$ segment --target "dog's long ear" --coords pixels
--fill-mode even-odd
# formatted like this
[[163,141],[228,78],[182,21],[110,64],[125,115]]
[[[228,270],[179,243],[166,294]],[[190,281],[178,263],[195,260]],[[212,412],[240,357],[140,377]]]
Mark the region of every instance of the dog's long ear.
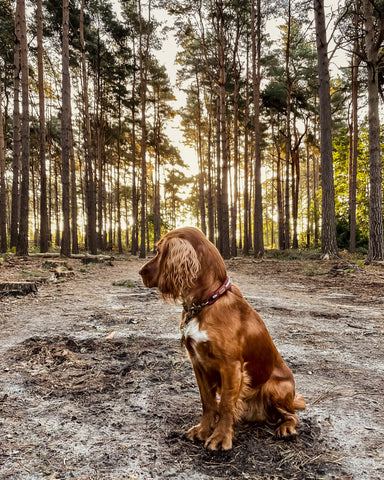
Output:
[[160,270],[160,275],[158,285],[160,291],[165,299],[176,299],[182,296],[188,289],[192,288],[200,270],[200,264],[195,250],[189,241],[175,237],[167,240],[162,256]]

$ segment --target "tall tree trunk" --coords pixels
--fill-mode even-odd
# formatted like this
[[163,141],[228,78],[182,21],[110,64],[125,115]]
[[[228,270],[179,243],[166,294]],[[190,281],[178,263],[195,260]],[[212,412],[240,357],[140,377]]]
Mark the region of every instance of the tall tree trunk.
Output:
[[84,111],[83,124],[84,149],[85,171],[85,198],[87,218],[87,229],[86,233],[87,241],[87,246],[91,254],[97,254],[96,219],[96,205],[93,166],[91,152],[91,131],[89,111],[88,82],[88,77],[86,63],[84,29],[84,14],[85,0],[82,0],[80,11],[80,41],[82,64],[82,78],[83,82],[82,95]]
[[320,183],[319,178],[320,174],[319,159],[316,155],[313,160],[313,203],[314,217],[313,221],[314,225],[314,244],[317,248],[320,244],[320,216],[319,201],[317,195]]
[[214,244],[214,207],[213,203],[212,180],[212,174],[213,170],[212,159],[212,118],[211,111],[209,111],[208,126],[208,138],[207,155],[207,159],[208,167],[207,165],[208,172],[207,176],[208,188],[208,193],[207,191],[208,199],[207,203],[208,211],[208,232],[209,240]]
[[78,237],[78,228],[77,217],[78,213],[77,202],[77,194],[76,171],[75,157],[74,150],[73,139],[72,118],[71,107],[70,110],[70,142],[69,151],[70,167],[71,197],[70,208],[71,206],[71,226],[72,248],[72,254],[79,254]]
[[47,186],[46,163],[46,150],[45,127],[45,109],[44,86],[43,53],[43,28],[42,5],[42,0],[37,0],[37,45],[38,67],[38,81],[39,103],[39,152],[40,174],[40,252],[48,252],[49,234],[49,229],[47,205]]
[[97,210],[96,214],[97,218],[97,236],[98,248],[102,250],[106,250],[106,233],[104,229],[104,218],[107,218],[104,214],[105,206],[105,195],[106,195],[104,178],[105,174],[105,170],[103,162],[102,150],[103,146],[104,126],[103,122],[104,122],[103,114],[101,86],[100,73],[99,71],[97,81],[97,100],[98,110],[96,114],[96,164],[97,174],[95,184],[95,198],[97,198]]
[[293,230],[292,248],[298,249],[298,217],[299,199],[300,177],[300,148],[301,142],[306,132],[299,136],[296,123],[297,119],[295,114],[294,119],[294,137],[295,141],[294,146],[291,153],[292,163],[292,208]]
[[255,142],[255,164],[254,168],[255,174],[254,221],[254,257],[257,258],[264,256],[263,222],[262,199],[261,166],[261,145],[260,122],[260,92],[261,70],[260,60],[261,58],[261,7],[260,0],[256,0],[256,8],[255,5],[255,0],[252,0],[251,15],[252,56],[253,97],[254,103],[254,120]]
[[362,4],[365,21],[365,39],[368,80],[368,113],[369,135],[369,165],[370,185],[369,208],[369,243],[367,259],[367,263],[379,260],[383,260],[384,256],[383,221],[382,188],[382,178],[380,148],[380,130],[379,111],[378,68],[379,64],[378,53],[384,37],[384,15],[382,12],[379,21],[379,31],[377,37],[375,36],[373,4],[370,0],[363,0]]
[[221,168],[221,135],[220,112],[220,96],[218,96],[216,100],[216,115],[215,119],[216,123],[216,219],[218,235],[217,241],[217,245],[216,245],[220,252],[222,252],[222,236],[220,232],[222,231],[222,194],[221,175],[222,177]]
[[335,196],[333,166],[331,120],[332,122],[331,110],[329,68],[328,49],[328,45],[326,37],[326,27],[324,9],[324,0],[314,0],[315,21],[319,79],[319,102],[321,137],[321,162],[322,184],[322,253],[324,258],[332,258],[338,256],[336,237],[335,212]]
[[229,228],[229,207],[228,202],[229,192],[228,190],[229,150],[227,118],[226,103],[226,85],[227,79],[225,50],[226,50],[224,15],[224,5],[223,0],[219,0],[217,3],[218,29],[219,69],[219,86],[220,108],[220,122],[221,144],[222,166],[222,174],[221,203],[222,227],[219,233],[221,237],[221,253],[224,258],[230,258]]
[[244,194],[243,201],[244,205],[243,214],[243,254],[248,256],[251,242],[248,234],[249,228],[248,220],[249,218],[249,204],[250,206],[249,197],[249,107],[250,103],[249,80],[249,44],[247,39],[246,62],[245,94],[244,124]]
[[22,102],[21,142],[21,163],[22,167],[21,178],[20,211],[19,232],[17,250],[18,255],[28,255],[28,231],[29,209],[29,79],[28,56],[27,36],[25,12],[25,0],[17,0],[20,5],[20,16],[21,20],[20,27],[21,72]]
[[231,256],[237,256],[237,221],[238,191],[238,182],[239,160],[239,100],[240,78],[240,71],[236,64],[237,48],[235,48],[234,59],[234,104],[233,123],[234,121],[233,136],[234,149],[233,158],[234,158],[233,165],[234,170],[233,191],[231,218]]
[[70,223],[70,176],[69,171],[70,141],[70,85],[69,62],[69,0],[63,0],[62,49],[62,114],[61,127],[62,167],[62,200],[63,228],[61,246],[61,254],[64,256],[70,256],[71,250]]
[[205,202],[205,191],[204,187],[205,183],[204,176],[204,166],[202,150],[202,131],[201,122],[202,112],[200,94],[200,85],[199,76],[196,71],[197,98],[198,106],[198,119],[197,123],[198,133],[198,152],[199,174],[198,178],[199,186],[199,202],[200,210],[201,228],[202,232],[206,235],[207,231],[206,223]]
[[[143,35],[144,37],[142,15],[141,0],[138,0],[140,21],[139,29],[140,28],[139,36],[140,80],[141,119],[141,212],[140,235],[140,249],[139,258],[146,258],[146,228],[147,224],[146,205],[147,178],[146,157],[146,144],[147,140],[146,123],[146,111],[147,89],[148,60],[149,48],[149,32],[146,33],[146,44],[143,46]],[[149,14],[149,20],[150,18],[150,10],[151,6],[150,1],[148,6]]]
[[[107,200],[105,204],[105,220],[109,225],[108,234],[106,237],[106,248],[110,251],[112,251],[113,245],[113,229],[114,221],[113,217],[114,209],[114,202],[112,172],[112,165],[109,169],[106,164],[104,170],[106,177],[105,183],[106,187],[106,190],[109,190],[109,193],[106,191]],[[109,223],[107,220],[109,213]],[[108,186],[108,182],[109,184],[109,189]]]
[[156,243],[160,240],[161,234],[161,213],[160,190],[160,143],[161,129],[160,114],[159,110],[160,106],[160,98],[159,89],[156,92],[156,99],[154,103],[154,126],[155,148],[155,157],[154,180],[154,206],[153,211],[154,217],[153,221],[154,229],[154,248]]
[[135,104],[136,96],[136,60],[135,43],[133,39],[134,66],[133,70],[132,91],[132,105],[131,109],[132,113],[132,132],[131,136],[132,164],[132,226],[131,249],[131,254],[136,256],[138,249],[138,209],[137,188],[136,157],[136,108]]
[[250,207],[249,194],[249,127],[249,106],[250,102],[249,81],[249,48],[247,44],[246,65],[245,100],[244,123],[244,200],[244,216],[243,251],[244,255],[249,255],[249,251],[251,242],[249,234],[249,211]]
[[357,54],[353,54],[352,59],[352,101],[351,142],[350,157],[349,180],[349,215],[350,237],[350,252],[354,253],[356,249],[356,206],[357,184],[357,170],[358,148],[358,73],[360,58]]
[[291,102],[292,82],[290,72],[290,65],[291,31],[291,0],[288,0],[288,18],[287,39],[285,57],[285,62],[286,84],[287,89],[286,110],[286,134],[285,157],[285,200],[284,204],[285,212],[284,243],[284,248],[289,250],[290,246],[290,181],[290,177],[289,170],[290,172],[291,149]]
[[20,198],[19,185],[21,150],[20,121],[20,108],[21,62],[20,58],[21,54],[20,49],[21,34],[20,29],[21,27],[20,2],[16,1],[15,25],[14,48],[14,62],[13,83],[14,95],[13,118],[13,157],[12,168],[13,172],[12,183],[12,197],[11,216],[10,247],[16,247],[18,242],[20,206]]
[[121,124],[121,100],[119,96],[118,105],[118,127],[117,150],[117,160],[116,197],[117,216],[118,238],[118,249],[119,253],[123,253],[122,240],[121,215],[120,187],[120,176],[121,154],[121,129],[122,131]]
[[[279,134],[275,134],[275,122],[276,121],[272,120],[272,135],[275,145],[276,152],[277,156],[276,175],[277,208],[278,220],[278,246],[280,250],[285,249],[285,235],[284,212],[283,190],[282,188],[282,176],[281,172],[282,168],[281,150],[279,140]],[[280,122],[278,118],[277,130],[279,131],[279,124]]]
[[305,131],[307,132],[306,145],[306,186],[307,208],[307,222],[306,243],[307,247],[310,247],[311,237],[311,202],[310,179],[310,151],[308,135],[308,124],[309,118],[308,120],[308,116],[305,121]]
[[54,160],[54,197],[55,201],[54,205],[55,223],[55,245],[60,247],[61,243],[60,220],[59,215],[59,165],[55,158]]
[[5,179],[5,155],[4,132],[3,121],[1,84],[2,80],[0,76],[0,253],[3,253],[7,251],[7,231],[6,227],[7,215],[7,204],[6,186]]
[[[238,219],[237,217],[239,200],[238,183],[238,177],[240,161],[239,158],[239,109],[241,64],[238,60],[239,45],[241,30],[241,26],[239,16],[237,16],[236,23],[236,31],[233,50],[233,57],[232,61],[233,65],[234,87],[233,112],[233,166],[234,170],[232,206],[231,215],[231,256],[237,256],[237,225]],[[240,243],[241,241],[241,234],[240,236]]]

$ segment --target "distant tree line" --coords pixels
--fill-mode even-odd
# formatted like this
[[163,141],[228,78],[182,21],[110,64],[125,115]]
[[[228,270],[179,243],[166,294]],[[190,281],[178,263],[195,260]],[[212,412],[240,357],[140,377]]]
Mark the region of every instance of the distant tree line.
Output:
[[[217,245],[225,259],[240,251],[260,258],[268,246],[283,249],[316,246],[328,258],[336,256],[340,247],[354,251],[367,240],[367,262],[384,259],[382,194],[383,145],[380,134],[379,106],[382,101],[383,72],[384,6],[377,0],[346,0],[335,12],[325,11],[323,0],[315,0],[312,6],[300,1],[220,0],[174,1],[108,0],[37,0],[30,6],[23,0],[0,0],[0,252],[11,250],[25,256],[33,245],[43,253],[56,246],[64,256],[85,249],[91,252],[114,249],[145,257],[163,233],[189,218]],[[171,105],[175,98],[166,69],[155,58],[166,32],[158,19],[162,8],[174,22],[174,31],[178,44],[178,86],[186,91],[186,104],[177,113]],[[185,162],[166,134],[166,125],[179,113],[186,143],[195,149],[198,161],[198,174],[187,176]],[[344,51],[350,63],[335,75],[332,68],[334,55]]]

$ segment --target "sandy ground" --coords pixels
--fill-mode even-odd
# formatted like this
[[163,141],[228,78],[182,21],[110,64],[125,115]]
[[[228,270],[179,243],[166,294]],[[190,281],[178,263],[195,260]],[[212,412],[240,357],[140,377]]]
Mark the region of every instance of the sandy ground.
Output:
[[[198,390],[192,369],[180,343],[178,328],[181,306],[163,304],[156,292],[143,288],[138,273],[142,261],[131,258],[106,264],[82,265],[79,259],[67,261],[75,274],[72,278],[41,284],[37,294],[22,297],[4,296],[0,298],[0,478],[13,480],[62,479],[90,480],[145,479],[209,480],[218,479],[341,479],[372,480],[384,478],[384,348],[384,267],[378,267],[373,271],[349,268],[342,262],[255,260],[237,258],[227,262],[230,277],[242,290],[249,303],[261,314],[281,354],[295,374],[297,389],[307,400],[307,409],[299,414],[301,424],[299,436],[292,440],[277,440],[268,426],[238,425],[233,449],[229,452],[207,452],[202,444],[189,442],[184,436],[187,429],[198,422],[201,410]],[[28,258],[4,263],[0,268],[0,281],[50,274],[42,259]]]

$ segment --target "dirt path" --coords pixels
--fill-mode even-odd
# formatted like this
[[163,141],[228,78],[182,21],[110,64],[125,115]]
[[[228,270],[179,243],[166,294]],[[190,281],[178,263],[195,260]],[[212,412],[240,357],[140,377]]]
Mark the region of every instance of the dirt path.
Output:
[[[291,441],[276,440],[268,427],[243,425],[238,428],[233,451],[212,453],[184,438],[185,431],[198,421],[201,410],[198,391],[191,367],[180,344],[178,329],[180,306],[164,305],[155,292],[143,288],[138,273],[140,261],[132,259],[107,265],[82,266],[78,260],[69,261],[75,272],[74,278],[42,285],[37,295],[20,298],[4,297],[0,299],[0,479],[64,479],[90,480],[147,479],[208,480],[219,479],[335,479],[376,480],[384,478],[384,350],[384,279],[362,271],[346,269],[344,265],[313,261],[309,263],[267,260],[234,259],[227,263],[232,281],[239,285],[249,302],[263,317],[280,352],[294,372],[298,390],[307,400],[308,408],[299,414],[302,423],[299,437]],[[20,277],[23,272],[41,270],[41,260],[30,260],[1,268],[0,279]],[[129,286],[120,285],[129,279]]]

